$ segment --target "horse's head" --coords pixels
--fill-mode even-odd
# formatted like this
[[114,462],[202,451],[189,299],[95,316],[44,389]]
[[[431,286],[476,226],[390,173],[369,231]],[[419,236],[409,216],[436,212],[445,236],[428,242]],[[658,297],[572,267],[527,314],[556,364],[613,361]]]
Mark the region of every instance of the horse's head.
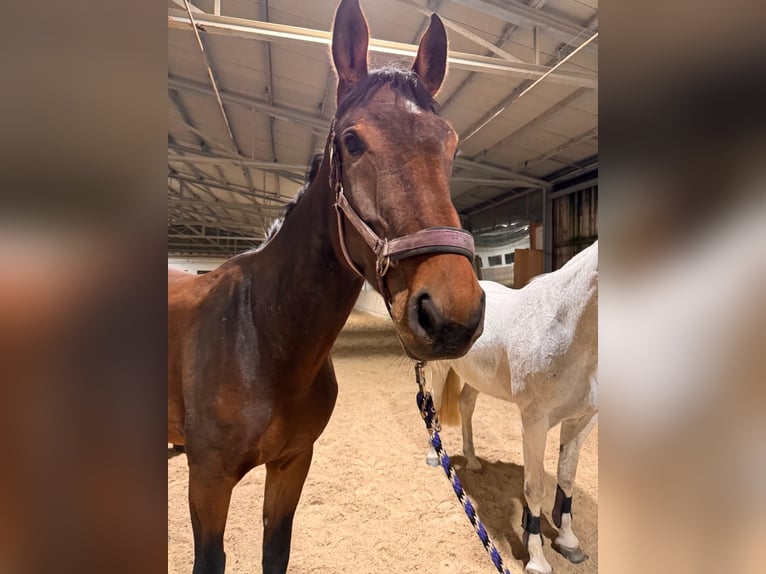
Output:
[[[447,57],[447,40],[444,26],[435,14],[422,39],[411,71],[389,69],[367,72],[369,30],[357,0],[343,0],[336,11],[331,52],[338,77],[338,105],[330,147],[334,156],[332,172],[349,208],[343,210],[340,246],[353,266],[384,296],[406,352],[416,359],[454,358],[465,354],[483,329],[484,295],[474,274],[470,259],[473,247],[471,237],[458,229],[461,223],[450,198],[449,181],[458,139],[450,124],[436,113],[434,97],[444,80]],[[372,252],[377,239],[391,240],[405,238],[394,245],[415,247],[390,258]],[[355,213],[372,235],[360,229]]]

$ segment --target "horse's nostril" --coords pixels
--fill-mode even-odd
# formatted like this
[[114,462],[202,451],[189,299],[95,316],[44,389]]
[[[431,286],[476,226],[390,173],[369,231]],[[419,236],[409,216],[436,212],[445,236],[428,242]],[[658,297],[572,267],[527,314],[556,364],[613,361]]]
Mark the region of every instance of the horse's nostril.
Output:
[[462,356],[481,331],[483,312],[483,305],[472,312],[470,316],[463,320],[457,320],[449,314],[443,314],[442,307],[438,303],[438,299],[433,298],[428,291],[423,290],[412,296],[408,303],[408,321],[411,332],[417,342],[425,351],[421,349],[420,356],[435,359]]
[[419,324],[429,337],[434,337],[438,331],[440,323],[440,317],[430,296],[428,293],[422,293],[417,299],[417,319]]

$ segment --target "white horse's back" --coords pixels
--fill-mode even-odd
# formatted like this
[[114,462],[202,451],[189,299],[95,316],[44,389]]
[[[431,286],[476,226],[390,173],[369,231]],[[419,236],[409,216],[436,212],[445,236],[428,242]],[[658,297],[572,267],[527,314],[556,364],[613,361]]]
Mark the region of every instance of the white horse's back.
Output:
[[465,356],[459,359],[431,363],[435,384],[445,380],[448,369],[453,369],[463,381],[468,383],[478,391],[503,400],[527,402],[525,395],[532,380],[543,380],[541,386],[555,386],[551,389],[535,389],[547,395],[559,393],[559,384],[572,385],[574,380],[590,381],[597,368],[597,284],[598,246],[596,242],[557,271],[539,276],[522,289],[512,289],[491,281],[481,281],[480,285],[486,294],[485,323],[483,333]]

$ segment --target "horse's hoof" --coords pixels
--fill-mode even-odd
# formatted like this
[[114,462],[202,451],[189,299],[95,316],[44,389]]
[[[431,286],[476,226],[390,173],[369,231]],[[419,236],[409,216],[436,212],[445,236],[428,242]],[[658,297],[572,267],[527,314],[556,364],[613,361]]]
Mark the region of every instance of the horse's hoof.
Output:
[[525,568],[525,574],[552,574],[553,570],[551,566],[547,564],[547,568],[543,565],[538,565],[528,564]]
[[466,469],[474,471],[478,471],[482,470],[482,468],[481,463],[477,460],[469,460],[466,465]]
[[437,467],[439,466],[439,461],[438,456],[427,456],[426,459],[426,463],[428,466]]
[[571,562],[577,564],[583,562],[589,558],[589,556],[583,552],[579,546],[575,548],[569,548],[562,546],[558,544],[554,541],[552,544],[553,549],[558,552]]

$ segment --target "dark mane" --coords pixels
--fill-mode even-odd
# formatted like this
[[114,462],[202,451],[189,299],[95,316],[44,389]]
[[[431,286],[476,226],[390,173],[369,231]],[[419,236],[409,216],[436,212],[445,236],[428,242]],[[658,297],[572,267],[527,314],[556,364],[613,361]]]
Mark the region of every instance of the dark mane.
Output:
[[321,165],[323,158],[323,152],[316,152],[312,158],[310,167],[304,178],[304,184],[295,196],[287,203],[281,216],[272,222],[266,234],[264,244],[270,240],[277,232],[286,218],[294,208],[303,196],[308,188],[315,179]]
[[427,111],[438,113],[438,105],[426,88],[422,85],[416,73],[410,70],[404,70],[393,67],[385,67],[370,72],[367,76],[352,86],[338,106],[336,117],[340,117],[351,109],[364,106],[375,93],[384,85],[388,85],[397,93],[414,102],[419,107]]

